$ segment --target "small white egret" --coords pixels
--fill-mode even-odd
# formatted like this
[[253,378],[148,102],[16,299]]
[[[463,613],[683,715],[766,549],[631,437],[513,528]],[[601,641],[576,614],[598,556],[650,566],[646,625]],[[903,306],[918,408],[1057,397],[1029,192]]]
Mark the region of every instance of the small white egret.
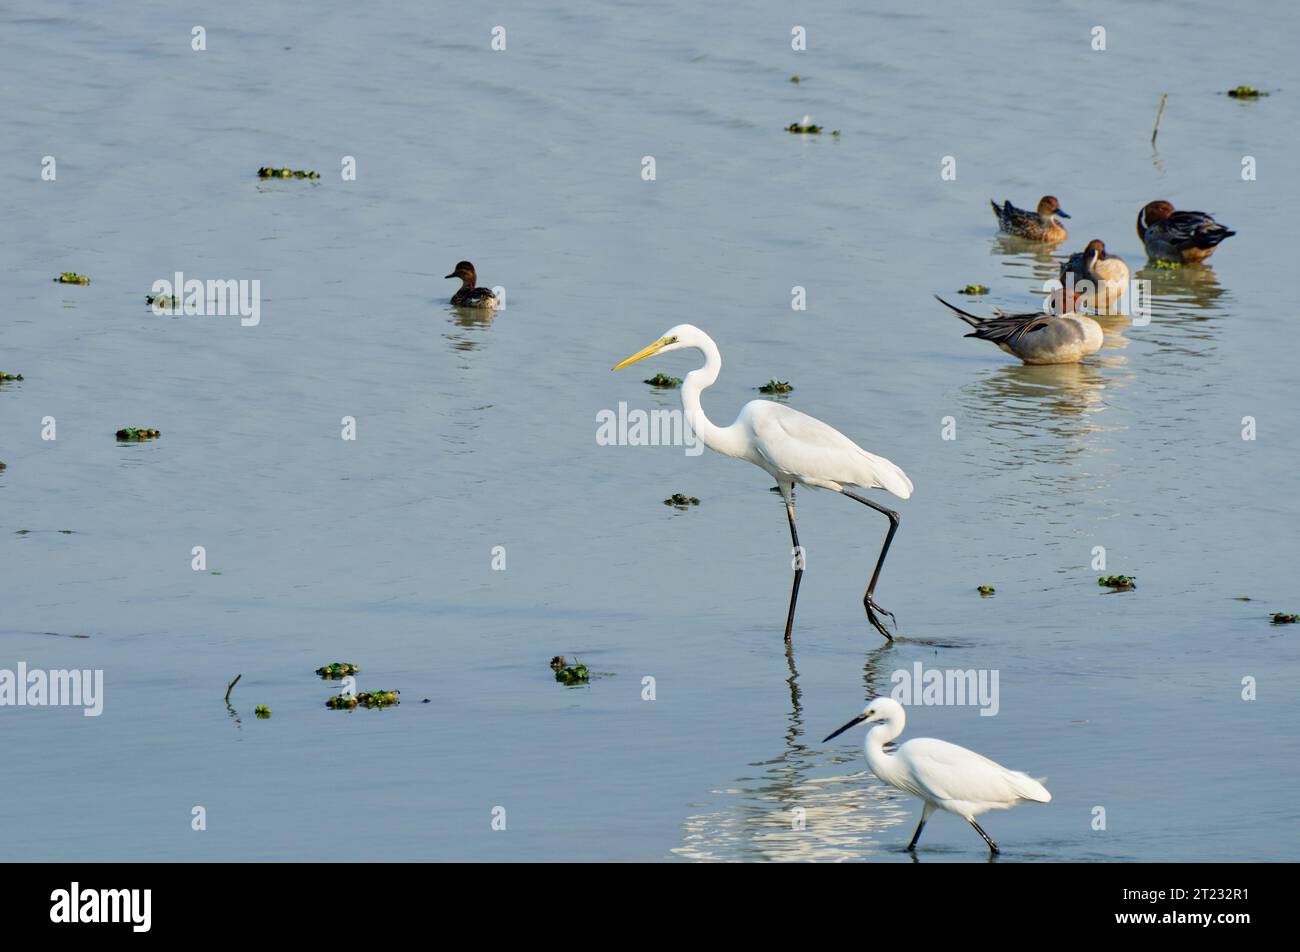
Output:
[[980,835],[994,854],[1001,851],[975,820],[976,816],[992,809],[1007,809],[1021,802],[1050,802],[1051,794],[1040,782],[1022,772],[1011,770],[971,750],[934,738],[915,738],[904,743],[891,755],[883,747],[902,733],[906,721],[903,705],[890,698],[876,698],[856,717],[824,739],[825,743],[861,722],[879,724],[867,733],[864,747],[867,763],[876,776],[889,785],[918,797],[924,802],[921,818],[907,849],[913,851],[928,819],[937,808],[965,818]]
[[874,603],[873,593],[890,545],[900,521],[897,513],[850,491],[844,487],[882,488],[906,500],[914,487],[904,472],[888,460],[870,453],[824,422],[775,401],[755,400],[744,405],[733,425],[719,428],[704,415],[699,394],[717,380],[721,366],[720,352],[708,334],[691,324],[681,324],[611,369],[618,370],[656,354],[687,348],[695,348],[705,354],[705,365],[687,374],[680,390],[687,421],[704,445],[724,455],[748,461],[773,475],[785,501],[796,564],[784,637],[790,641],[803,562],[795,522],[792,493],[795,483],[834,490],[887,516],[890,526],[863,600],[869,622],[889,641],[893,637],[876,615],[877,611],[894,619],[893,614]]

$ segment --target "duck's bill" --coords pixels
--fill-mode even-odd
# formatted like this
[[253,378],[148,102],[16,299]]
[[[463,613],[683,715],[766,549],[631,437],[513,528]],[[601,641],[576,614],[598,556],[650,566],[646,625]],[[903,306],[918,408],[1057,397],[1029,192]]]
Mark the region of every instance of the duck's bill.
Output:
[[611,369],[616,371],[649,357],[655,354],[668,343],[668,339],[664,338],[656,341],[612,367]]
[[458,276],[454,273],[444,276],[446,280],[447,279],[448,279],[457,277]]
[[1058,208],[1055,213],[1059,217],[1068,219],[1072,217],[1071,215]]
[[828,742],[866,719],[866,714],[860,714],[823,739],[822,743]]

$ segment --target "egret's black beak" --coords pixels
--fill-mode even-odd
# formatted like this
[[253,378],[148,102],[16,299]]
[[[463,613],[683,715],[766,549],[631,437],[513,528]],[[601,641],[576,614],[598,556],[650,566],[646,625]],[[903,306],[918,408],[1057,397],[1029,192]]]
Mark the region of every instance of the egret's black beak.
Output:
[[823,739],[823,744],[838,736],[866,719],[866,713],[859,715]]
[[1063,209],[1058,208],[1055,213],[1059,217],[1068,219],[1072,217],[1072,216],[1062,210]]

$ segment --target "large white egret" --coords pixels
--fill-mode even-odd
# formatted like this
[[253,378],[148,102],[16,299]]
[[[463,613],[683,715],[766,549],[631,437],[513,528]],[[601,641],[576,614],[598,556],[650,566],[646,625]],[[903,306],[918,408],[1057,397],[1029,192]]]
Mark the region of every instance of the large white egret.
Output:
[[824,739],[825,743],[859,723],[878,723],[866,734],[865,755],[869,767],[883,782],[923,800],[922,816],[907,849],[913,851],[928,819],[937,808],[965,818],[980,835],[994,854],[1001,851],[975,820],[975,816],[993,809],[1007,809],[1021,802],[1050,802],[1051,794],[1040,782],[1022,772],[1011,770],[969,749],[933,738],[915,738],[904,743],[891,755],[883,747],[902,733],[906,720],[903,705],[890,698],[876,698],[856,717]]
[[846,486],[884,489],[906,500],[914,487],[904,472],[891,461],[867,452],[837,430],[819,420],[775,401],[755,400],[744,405],[734,423],[725,427],[716,426],[705,416],[700,399],[701,392],[718,380],[722,360],[716,344],[702,329],[684,323],[613,367],[616,371],[653,355],[690,347],[703,352],[705,365],[687,374],[680,391],[688,424],[705,445],[724,455],[748,461],[773,475],[785,501],[796,563],[784,638],[790,641],[803,561],[795,521],[792,490],[795,484],[834,490],[887,516],[890,525],[863,600],[868,620],[887,640],[894,640],[875,612],[894,618],[893,614],[875,603],[873,593],[889,548],[900,521],[897,513],[848,490]]

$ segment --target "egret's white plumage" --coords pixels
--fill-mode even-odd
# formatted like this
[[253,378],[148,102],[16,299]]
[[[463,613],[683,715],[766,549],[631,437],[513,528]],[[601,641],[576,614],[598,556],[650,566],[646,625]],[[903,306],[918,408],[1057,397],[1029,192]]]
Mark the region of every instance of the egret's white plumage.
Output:
[[[717,380],[721,369],[721,355],[714,341],[700,328],[685,323],[674,327],[656,341],[612,368],[616,370],[654,355],[691,347],[704,353],[705,365],[687,374],[680,390],[687,423],[706,446],[721,454],[751,462],[773,476],[785,498],[793,542],[798,547],[792,500],[793,485],[799,484],[841,492],[889,516],[891,527],[864,601],[869,620],[887,639],[892,637],[876,619],[873,609],[890,614],[872,602],[872,593],[899,518],[896,513],[846,491],[845,487],[881,488],[907,500],[914,487],[902,469],[885,458],[871,454],[826,423],[776,401],[754,400],[744,405],[733,424],[721,427],[712,423],[702,409],[700,394]],[[801,568],[797,571],[785,633],[789,640]]]
[[868,766],[885,783],[921,799],[924,805],[921,819],[908,849],[913,849],[928,818],[938,808],[965,818],[979,832],[994,853],[998,852],[997,846],[975,821],[976,816],[993,809],[1006,809],[1023,802],[1050,802],[1051,794],[1039,781],[1022,772],[1011,770],[973,751],[945,741],[931,738],[916,738],[903,743],[893,755],[885,751],[885,745],[902,734],[906,720],[903,705],[890,698],[877,698],[865,707],[861,714],[827,737],[826,742],[858,723],[877,723],[867,734],[864,746]]

